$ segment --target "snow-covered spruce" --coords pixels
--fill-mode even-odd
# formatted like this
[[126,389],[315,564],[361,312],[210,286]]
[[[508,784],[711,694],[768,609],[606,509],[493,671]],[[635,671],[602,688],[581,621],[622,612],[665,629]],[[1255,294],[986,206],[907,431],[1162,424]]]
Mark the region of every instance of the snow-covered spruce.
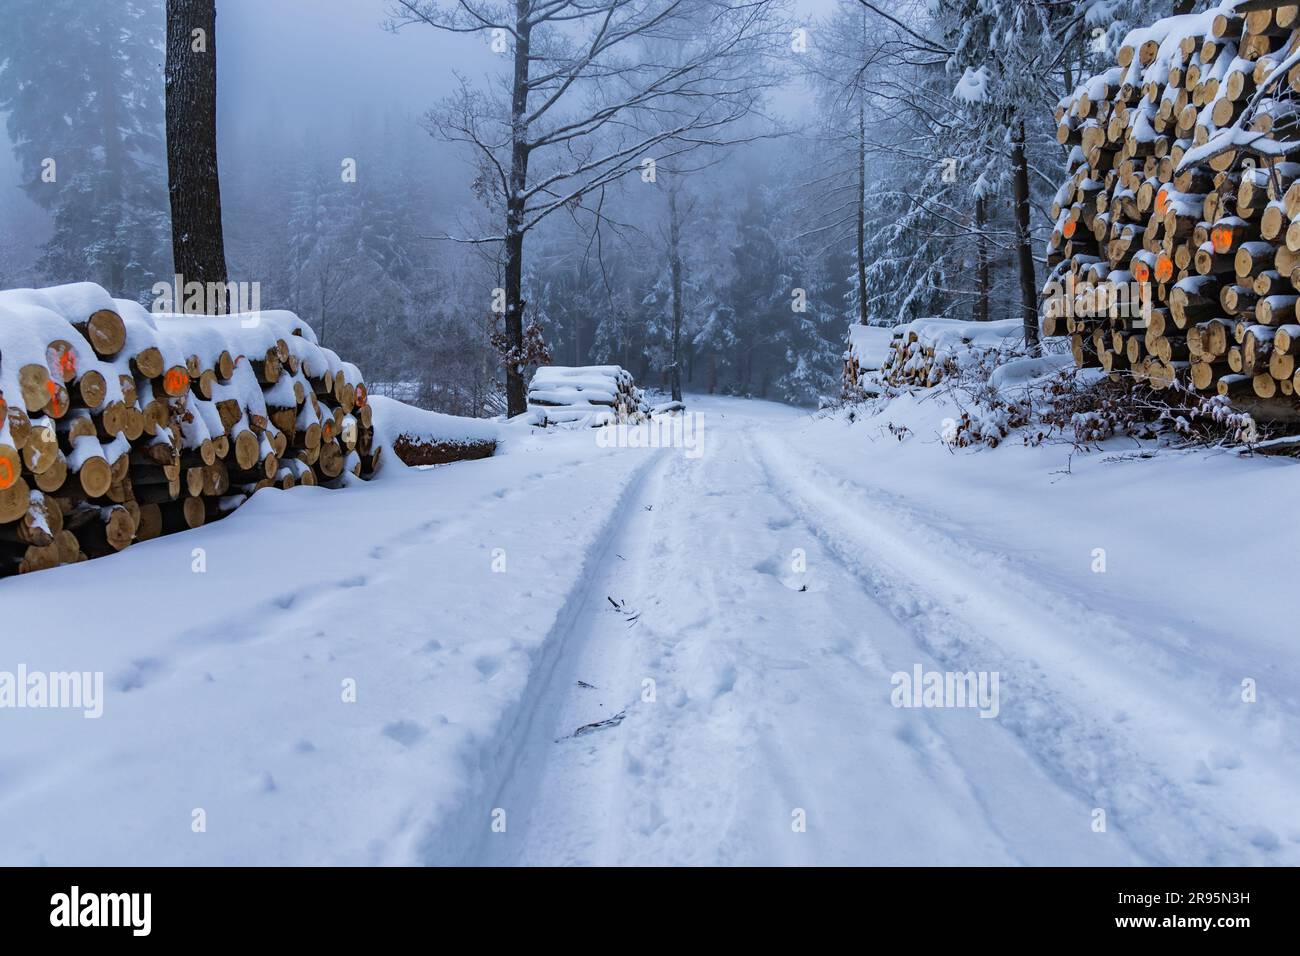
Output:
[[1300,419],[1296,304],[1300,278],[1300,164],[1291,160],[1300,149],[1300,6],[1226,0],[1203,12],[1165,18],[1124,38],[1114,67],[1086,81],[1057,105],[1058,142],[1070,148],[1070,176],[1055,196],[1042,327],[1046,336],[1070,335],[1074,359],[1080,367],[1099,367],[1115,379],[1127,375],[1160,391],[1182,380],[1198,391],[1216,392],[1262,421]]
[[600,425],[614,418],[647,412],[644,394],[635,384],[633,376],[619,365],[578,367],[546,366],[538,368],[529,385],[527,399],[529,407],[551,424],[580,423]]
[[367,476],[376,466],[371,413],[360,371],[317,343],[313,330],[290,312],[277,311],[221,316],[151,314],[134,302],[114,299],[100,286],[83,283],[38,290],[0,291],[0,574],[38,570],[115,552],[135,541],[198,526],[226,515],[259,489],[340,482],[345,475]]

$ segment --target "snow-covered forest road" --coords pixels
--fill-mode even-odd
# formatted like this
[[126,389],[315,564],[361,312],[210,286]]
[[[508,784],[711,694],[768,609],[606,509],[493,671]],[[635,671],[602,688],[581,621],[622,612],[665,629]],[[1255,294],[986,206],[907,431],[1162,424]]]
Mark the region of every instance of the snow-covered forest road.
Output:
[[[971,711],[925,714],[889,705],[890,674],[906,664],[934,661],[874,593],[860,566],[842,559],[830,516],[803,505],[789,446],[758,438],[766,421],[754,422],[744,405],[718,405],[709,417],[705,454],[695,461],[669,450],[649,465],[597,559],[597,572],[579,589],[561,665],[544,686],[520,756],[496,797],[497,805],[518,811],[519,830],[484,835],[474,859],[503,863],[689,864],[908,863],[1131,862],[1135,858],[1122,841],[1094,839],[1087,826],[1089,808],[1029,758],[1013,734]],[[578,728],[622,716],[622,722],[563,740]],[[794,827],[798,811],[808,820],[802,833]],[[642,692],[644,680],[653,681],[653,701]]]
[[[1095,461],[1062,479],[1027,449],[968,456],[958,467],[936,446],[866,438],[869,430],[762,403],[716,399],[691,403],[705,417],[700,456],[677,449],[599,448],[590,431],[516,435],[499,457],[391,477],[342,492],[263,493],[219,525],[135,546],[87,573],[84,565],[0,582],[0,604],[17,627],[0,668],[105,670],[104,715],[14,710],[0,726],[0,863],[477,863],[1294,864],[1300,861],[1294,641],[1196,587],[1221,571],[1188,549],[1177,527],[1154,537],[1122,507],[1134,484],[1116,485]],[[895,708],[891,675],[916,669],[997,674],[996,717],[970,707]],[[1222,475],[1211,466],[1174,461],[1114,468],[1194,467],[1210,500]],[[292,526],[311,565],[287,563],[276,534]],[[1091,506],[1072,519],[1058,507],[1067,487]],[[1179,512],[1173,501],[1147,509],[1152,529]],[[1175,569],[1188,594],[1152,589]],[[129,593],[113,581],[154,581],[151,594]],[[1094,547],[1108,549],[1108,572],[1090,569]],[[1242,703],[1242,679],[1258,682],[1258,701]],[[1222,541],[1209,515],[1193,532]],[[250,563],[249,536],[264,544]]]

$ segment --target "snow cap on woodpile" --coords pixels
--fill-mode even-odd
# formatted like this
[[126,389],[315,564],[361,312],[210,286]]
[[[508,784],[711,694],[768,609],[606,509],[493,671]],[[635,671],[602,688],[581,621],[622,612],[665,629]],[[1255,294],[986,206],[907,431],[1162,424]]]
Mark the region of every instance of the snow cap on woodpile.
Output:
[[893,327],[867,326],[855,323],[849,327],[847,349],[845,355],[846,362],[851,358],[856,361],[858,369],[863,372],[879,370],[883,365],[889,353],[892,342],[897,330]]
[[934,387],[950,374],[977,365],[993,354],[999,361],[1021,352],[1023,345],[1023,326],[1017,318],[984,323],[944,318],[920,318],[894,328],[889,351],[878,375],[883,381],[895,386]]
[[592,423],[608,420],[621,410],[628,413],[645,411],[643,391],[636,387],[633,376],[619,365],[578,367],[546,366],[538,368],[529,386],[527,399],[530,407],[540,409],[549,421],[555,423],[578,422],[590,419]]
[[374,443],[382,452],[381,460],[387,463],[394,460],[409,466],[440,464],[454,461],[488,457],[493,454],[500,439],[500,426],[493,421],[449,415],[418,408],[388,397],[375,395],[369,399],[373,409]]

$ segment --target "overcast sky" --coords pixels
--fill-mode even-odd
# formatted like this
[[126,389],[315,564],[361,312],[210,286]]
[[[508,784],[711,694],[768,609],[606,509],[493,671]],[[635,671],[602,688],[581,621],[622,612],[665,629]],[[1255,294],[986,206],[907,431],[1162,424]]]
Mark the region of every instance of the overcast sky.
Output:
[[[341,126],[357,111],[381,112],[392,107],[418,116],[451,90],[458,70],[474,81],[487,73],[495,57],[482,35],[449,35],[422,25],[408,26],[395,35],[383,29],[386,0],[218,0],[219,128],[226,136],[245,125],[252,130],[270,110],[279,122],[299,128]],[[829,12],[835,0],[790,0],[803,23]],[[7,193],[18,181],[11,150],[0,147],[0,185]],[[781,111],[794,115],[803,95],[793,88],[773,104]]]
[[[486,37],[478,35],[451,36],[423,25],[408,26],[395,35],[382,29],[387,0],[217,0],[219,69],[222,121],[232,123],[273,103],[282,114],[332,112],[342,115],[387,102],[422,112],[451,90],[456,70],[475,80],[485,73],[496,56],[488,47]],[[835,0],[792,0],[800,18],[810,20],[830,10]]]

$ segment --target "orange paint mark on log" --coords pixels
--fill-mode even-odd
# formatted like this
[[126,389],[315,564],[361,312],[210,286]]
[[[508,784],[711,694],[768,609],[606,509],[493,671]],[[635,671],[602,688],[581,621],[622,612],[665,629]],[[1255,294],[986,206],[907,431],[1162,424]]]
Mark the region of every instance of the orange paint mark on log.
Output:
[[1062,232],[1065,238],[1068,239],[1072,238],[1076,231],[1077,227],[1077,222],[1075,221],[1067,220],[1062,228]]
[[168,395],[175,397],[182,395],[189,386],[189,376],[184,370],[178,367],[174,367],[166,373],[164,380],[164,389]]
[[1233,230],[1229,227],[1221,227],[1223,226],[1212,229],[1211,238],[1214,251],[1218,254],[1226,254],[1231,250],[1233,242]]
[[1147,264],[1139,261],[1133,265],[1133,274],[1136,280],[1140,282],[1145,282],[1149,281],[1150,275],[1150,270]]
[[77,369],[77,361],[75,353],[70,349],[63,351],[59,358],[59,365],[66,381],[75,378]]
[[8,459],[0,458],[0,490],[5,490],[12,486],[15,482],[17,477],[13,465]]
[[368,394],[367,390],[364,384],[358,384],[356,391],[356,403],[357,407],[363,407],[366,405]]
[[1167,282],[1172,278],[1174,270],[1174,264],[1172,258],[1166,254],[1162,254],[1156,258],[1155,275],[1158,281],[1163,282]]
[[66,413],[67,409],[62,397],[60,386],[52,380],[46,381],[46,389],[49,393],[50,397],[47,407],[51,415],[56,418],[60,418]]
[[1167,188],[1163,188],[1157,193],[1156,200],[1156,206],[1157,212],[1162,218],[1167,214],[1170,200],[1169,193]]

